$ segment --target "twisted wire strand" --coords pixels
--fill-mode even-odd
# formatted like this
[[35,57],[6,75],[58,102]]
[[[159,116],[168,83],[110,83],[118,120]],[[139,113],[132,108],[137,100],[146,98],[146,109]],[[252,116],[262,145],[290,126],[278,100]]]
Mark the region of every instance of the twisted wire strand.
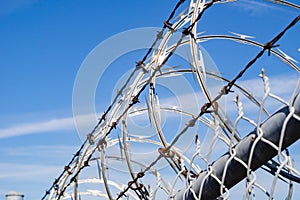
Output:
[[[203,114],[207,113],[209,108],[224,95],[227,95],[235,84],[236,81],[243,76],[246,71],[262,56],[265,51],[271,51],[273,47],[275,47],[276,42],[284,35],[286,31],[295,25],[299,20],[300,16],[298,16],[281,32],[274,38],[270,41],[265,44],[262,50],[258,53],[256,57],[249,62],[232,81],[228,82],[228,83],[221,91],[219,95],[215,97],[212,101],[207,103],[202,106],[201,111],[198,116],[191,120],[189,124],[178,134],[171,143],[166,149],[170,149],[185,132],[188,128],[193,126],[198,118],[200,118]],[[176,45],[160,65],[156,69],[152,75],[147,82],[132,99],[128,107],[125,111],[126,112],[134,105],[138,102],[139,97],[144,90],[151,81],[154,76],[155,72],[159,70],[170,58],[174,53],[183,40],[186,35],[191,35],[191,37],[195,37],[191,33],[191,31],[202,16],[205,10],[212,6],[212,5],[220,0],[213,0],[208,3],[206,3],[202,13],[200,12],[196,20],[187,28],[183,28],[182,36],[179,40]],[[54,181],[52,185],[42,198],[42,200],[46,198],[50,193],[51,190],[56,187],[58,182],[67,172],[70,176],[70,167],[73,163],[80,155],[86,144],[88,140],[87,138],[85,141],[77,152],[72,158],[68,165],[65,166],[64,170],[58,178]],[[76,178],[83,169],[88,166],[88,162],[91,160],[93,152],[90,152],[89,155],[85,161],[87,164],[80,167],[79,169],[70,180],[68,184],[61,190],[58,196],[58,200],[62,197],[65,190],[72,182],[76,181]],[[145,173],[157,163],[162,157],[161,155],[146,168],[141,172],[133,179],[132,184],[137,182],[141,178],[143,177]],[[112,110],[112,106],[116,101],[115,99],[113,102],[104,113],[100,119],[98,123],[90,133],[92,135],[96,132],[99,127],[106,118],[106,115]],[[178,8],[184,1],[180,0],[176,5],[162,29],[163,32],[168,26],[170,19],[172,19],[175,13]],[[153,49],[156,44],[161,38],[157,36],[156,40],[153,43],[143,58],[141,63],[138,64],[143,64]],[[117,199],[118,199],[122,196],[129,190],[132,185],[128,184],[128,187],[121,192]],[[115,124],[110,127],[105,136],[105,137],[109,135],[111,131],[115,128],[116,124]],[[74,169],[78,165],[75,165]]]
[[[208,110],[212,105],[212,103],[218,101],[222,96],[227,95],[230,91],[231,93],[231,89],[238,79],[242,77],[249,68],[263,55],[265,51],[269,51],[274,47],[276,47],[275,44],[285,33],[288,30],[296,24],[300,19],[300,15],[299,15],[278,34],[271,40],[269,42],[265,43],[264,48],[251,60],[248,63],[238,74],[235,78],[226,85],[220,92],[212,101],[207,103],[202,106],[201,111],[195,118],[191,119],[190,123],[179,132],[170,144],[165,150],[169,150],[179,139],[192,125],[194,125],[195,121],[207,112]],[[139,178],[138,177],[142,178],[147,170],[149,169],[157,163],[162,157],[160,154],[150,165],[137,176],[136,176],[135,180],[136,182]],[[122,194],[121,192],[122,195],[119,195],[117,199],[119,199],[129,188],[126,188]],[[181,39],[180,42],[182,41]]]

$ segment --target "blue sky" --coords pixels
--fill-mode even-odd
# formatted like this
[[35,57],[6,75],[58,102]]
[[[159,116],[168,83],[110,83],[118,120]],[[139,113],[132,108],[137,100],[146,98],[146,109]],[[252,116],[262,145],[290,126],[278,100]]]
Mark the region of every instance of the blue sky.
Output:
[[[4,199],[5,193],[11,190],[16,190],[24,193],[27,199],[39,199],[81,144],[72,119],[72,94],[74,81],[81,64],[85,58],[100,42],[117,33],[134,28],[145,27],[160,27],[177,1],[163,1],[159,0],[151,1],[103,1],[91,0],[87,1],[71,0],[60,1],[22,0],[0,0],[0,89],[1,93],[0,114],[0,199]],[[298,14],[295,10],[264,3],[263,1],[251,2],[242,1],[235,5],[217,5],[215,9],[209,10],[205,16],[207,20],[203,20],[202,29],[208,34],[230,34],[229,31],[237,32],[255,36],[257,41],[263,43],[270,39],[276,34]],[[232,47],[224,41],[221,48],[215,48],[216,43],[203,44],[223,73],[232,78],[238,68],[247,63],[258,49],[251,49],[243,53],[232,55],[226,49]],[[299,36],[300,24],[290,30],[287,34],[279,43],[283,43],[282,49],[294,58],[300,60],[300,53],[296,50],[300,48]],[[273,70],[269,65],[269,72],[276,77],[300,77],[285,67],[278,67]],[[249,71],[249,79],[256,77],[261,68],[257,67]],[[97,112],[102,112],[107,102],[100,102]],[[140,57],[133,60],[127,60],[128,65],[133,66]],[[265,58],[265,63],[272,65],[274,58]],[[238,47],[233,47],[239,52]]]

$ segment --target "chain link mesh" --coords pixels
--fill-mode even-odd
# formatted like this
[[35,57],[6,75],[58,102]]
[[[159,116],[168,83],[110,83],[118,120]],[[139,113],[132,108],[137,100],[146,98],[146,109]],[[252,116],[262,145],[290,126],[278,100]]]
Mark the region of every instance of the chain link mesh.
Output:
[[[115,199],[225,199],[233,198],[252,199],[272,199],[277,195],[285,195],[289,200],[292,196],[294,183],[299,183],[300,175],[294,166],[293,159],[287,148],[299,138],[293,134],[289,134],[291,127],[299,127],[300,115],[294,104],[298,104],[299,80],[296,84],[288,101],[272,93],[270,81],[263,69],[261,75],[264,91],[259,100],[255,94],[256,87],[251,93],[237,82],[246,72],[266,51],[279,58],[296,73],[300,72],[298,66],[281,53],[275,50],[276,42],[292,27],[299,21],[300,17],[295,18],[286,28],[270,41],[262,44],[240,36],[224,35],[199,35],[198,23],[206,12],[217,4],[230,4],[231,1],[212,0],[207,2],[203,0],[193,1],[184,9],[184,1],[180,0],[176,5],[144,57],[136,66],[114,98],[111,104],[100,118],[98,123],[91,132],[87,134],[87,138],[60,175],[53,183],[42,199],[82,199],[86,196],[90,199],[94,198]],[[223,39],[258,47],[262,50],[230,81],[217,72],[211,71],[204,61],[205,52],[199,47],[199,42]],[[159,89],[159,80],[171,78],[182,75],[190,83],[201,89],[196,91],[196,102],[204,105],[197,109],[187,109],[180,104],[168,105],[161,105],[159,99],[164,99],[157,94]],[[130,118],[141,113],[146,114],[153,134],[149,136],[142,133],[136,133],[130,129]],[[184,44],[188,46],[190,59],[188,63],[178,68],[167,68],[166,64]],[[278,122],[274,119],[274,126],[281,130],[276,132],[264,127],[265,122],[275,118],[267,110],[276,101],[277,108],[285,106],[280,112],[285,114],[283,121]],[[212,91],[215,86],[209,87],[208,80],[215,80],[223,86],[216,92]],[[179,116],[182,123],[175,129],[167,122],[176,123],[171,119]],[[182,31],[175,43],[169,44],[174,34]],[[246,107],[256,108],[256,115],[251,114]],[[280,187],[286,187],[287,193],[275,191]],[[235,99],[224,104],[224,96]],[[166,122],[162,122],[164,113],[169,113]],[[261,157],[257,152],[262,152],[262,146],[267,151]],[[265,177],[272,181],[268,184],[265,183]],[[145,101],[141,101],[141,95],[145,95]],[[144,150],[148,153],[135,154]],[[226,106],[233,111],[225,111]],[[269,137],[273,133],[277,138]],[[284,5],[296,7],[285,3]],[[174,17],[176,12],[179,17]]]

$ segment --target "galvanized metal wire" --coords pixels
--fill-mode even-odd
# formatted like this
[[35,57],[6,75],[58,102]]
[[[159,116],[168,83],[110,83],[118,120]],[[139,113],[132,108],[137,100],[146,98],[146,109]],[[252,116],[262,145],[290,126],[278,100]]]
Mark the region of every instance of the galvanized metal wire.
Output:
[[[186,199],[185,194],[191,199],[203,199],[218,198],[229,199],[231,194],[230,189],[236,181],[228,182],[228,177],[235,173],[230,170],[233,162],[237,163],[244,168],[246,184],[242,199],[253,199],[257,190],[261,192],[269,199],[273,199],[278,182],[282,181],[288,184],[288,198],[292,196],[294,182],[299,182],[299,172],[294,168],[291,156],[287,150],[285,133],[291,119],[299,121],[300,117],[294,107],[294,101],[299,91],[299,80],[289,102],[272,93],[268,77],[264,71],[260,74],[264,85],[264,95],[262,99],[258,99],[254,94],[237,83],[240,78],[247,75],[247,70],[267,52],[278,57],[298,74],[300,70],[297,65],[275,49],[279,40],[287,35],[287,31],[297,24],[300,19],[300,14],[271,40],[263,44],[245,38],[229,35],[198,35],[197,25],[207,12],[219,3],[232,3],[231,1],[213,0],[207,2],[203,0],[191,1],[187,9],[182,11],[176,19],[174,16],[186,1],[179,0],[163,25],[162,29],[157,33],[156,38],[142,59],[138,61],[133,70],[95,126],[88,135],[86,139],[59,176],[55,180],[41,199],[80,199],[84,195],[100,197],[107,199],[152,199],[159,198],[162,194],[171,199]],[[242,44],[252,45],[261,48],[256,56],[252,59],[231,79],[206,70],[201,51],[198,47],[198,43],[204,40],[208,40],[224,39]],[[200,86],[205,102],[197,114],[185,111],[185,108],[169,107],[163,107],[157,104],[155,86],[156,79],[163,78],[171,74],[195,74],[195,84]],[[277,144],[265,138],[265,134],[262,128],[264,114],[270,116],[265,105],[268,99],[273,99],[287,107],[289,111],[281,128]],[[147,112],[150,120],[153,125],[157,138],[135,137],[128,135],[128,119],[134,112]],[[237,91],[258,108],[258,119],[251,119],[244,111],[243,101],[240,96],[236,96],[237,116],[231,122],[229,117],[219,106],[222,97],[232,94],[233,90]],[[191,138],[194,143],[189,149],[189,157],[176,146],[179,140],[191,129],[200,124],[209,127],[213,134],[205,154],[201,151],[202,145],[199,138],[199,133],[195,134],[195,138]],[[174,136],[171,140],[166,138],[158,114],[161,110],[176,113],[189,117],[189,119]],[[165,65],[181,46],[188,44],[192,58],[189,67],[164,71]],[[131,143],[148,144],[158,147],[156,157],[146,164],[131,157]],[[247,159],[240,157],[237,147],[245,140],[241,138],[239,129],[240,124],[245,122],[256,128],[254,137],[245,136],[252,142]],[[271,147],[277,156],[277,161],[270,159],[263,163],[253,166],[257,159],[256,148],[263,143]],[[216,166],[212,157],[218,143],[220,142],[228,147],[227,156],[220,174],[216,174]],[[114,162],[122,162],[128,174],[123,176],[128,181],[114,180],[108,176],[111,170],[107,160]],[[255,170],[261,167],[268,173],[272,174],[273,180],[270,188],[266,188],[259,183]],[[216,96],[212,96],[206,82],[206,76],[221,81],[225,84]],[[161,171],[155,167],[163,160],[168,163],[169,168],[175,173],[171,179],[169,171],[163,176]],[[95,177],[87,178],[81,175],[92,166],[97,172]],[[149,101],[144,107],[134,109],[141,102],[141,96],[147,92]],[[168,44],[174,33],[181,31],[181,37],[172,45]],[[120,155],[109,155],[108,149],[116,146],[120,149]],[[213,194],[207,194],[206,184],[218,185]],[[83,185],[87,183],[101,185],[101,189],[86,189]],[[283,1],[273,1],[298,9],[299,6]],[[177,190],[178,186],[185,186],[179,194]],[[121,128],[119,134],[114,134],[117,127]],[[152,184],[144,185],[143,180]],[[136,166],[140,167],[140,172],[136,171]],[[197,180],[202,180],[196,186]]]

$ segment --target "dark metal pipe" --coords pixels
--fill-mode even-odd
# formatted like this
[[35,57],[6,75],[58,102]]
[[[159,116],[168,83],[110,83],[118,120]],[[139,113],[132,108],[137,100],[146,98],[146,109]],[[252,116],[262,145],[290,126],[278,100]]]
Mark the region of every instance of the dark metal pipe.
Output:
[[[227,161],[228,162],[224,186],[229,189],[247,177],[247,169],[239,162],[231,157],[230,152],[228,152],[211,164],[212,174],[215,176],[221,181]],[[221,186],[215,178],[206,171],[205,171],[200,174],[198,178],[193,184],[190,190],[184,189],[178,192],[176,196],[176,200],[193,200],[194,198],[191,190],[195,192],[196,196],[199,196],[200,190],[202,187],[201,200],[208,200],[215,199],[220,196],[221,192],[220,188]],[[281,132],[284,122],[289,114],[289,107],[285,106],[271,116],[265,121],[260,126],[263,132],[263,138],[278,146],[280,141]],[[275,156],[279,152],[268,144],[259,139],[254,148],[252,160],[250,168],[254,171],[263,165]],[[241,159],[244,163],[248,164],[251,149],[257,137],[258,137],[256,129],[251,132],[237,144],[234,147],[236,153],[235,157]],[[300,121],[299,121],[293,117],[291,117],[286,126],[282,146],[282,150],[286,148],[298,140],[300,136]],[[295,110],[295,115],[300,116],[300,95],[298,94],[294,99],[292,105]]]

